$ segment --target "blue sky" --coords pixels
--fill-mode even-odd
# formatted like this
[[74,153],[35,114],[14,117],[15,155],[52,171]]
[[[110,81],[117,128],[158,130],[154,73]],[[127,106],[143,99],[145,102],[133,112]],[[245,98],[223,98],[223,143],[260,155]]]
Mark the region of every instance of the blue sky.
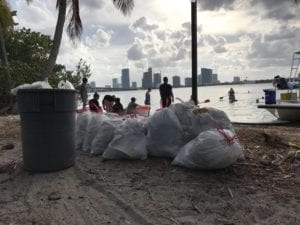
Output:
[[[84,28],[81,40],[76,47],[72,45],[65,32],[57,62],[65,65],[72,70],[81,58],[91,65],[92,75],[90,79],[96,81],[98,87],[113,83],[111,78],[120,78],[122,68],[130,68],[131,81],[136,81],[140,86],[143,71],[146,71],[149,66],[153,68],[153,72],[161,72],[163,76],[179,75],[183,78],[191,76],[190,41],[190,0],[153,0],[149,1],[135,0],[135,8],[130,16],[124,17],[113,5],[111,0],[80,0],[80,13]],[[262,79],[271,78],[275,75],[289,76],[292,53],[300,50],[300,6],[296,6],[293,0],[198,0],[198,72],[201,67],[212,68],[214,73],[218,73],[220,81],[232,81],[233,76],[239,76],[243,79]],[[53,36],[57,15],[54,0],[35,0],[29,5],[23,0],[10,0],[9,4],[13,10],[17,10],[17,15],[15,19],[19,24],[19,28],[24,27]]]

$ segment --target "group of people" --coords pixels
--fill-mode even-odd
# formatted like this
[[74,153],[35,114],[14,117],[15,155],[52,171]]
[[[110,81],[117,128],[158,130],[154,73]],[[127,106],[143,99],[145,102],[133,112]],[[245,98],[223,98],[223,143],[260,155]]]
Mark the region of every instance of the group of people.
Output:
[[[111,112],[121,114],[125,113],[130,114],[135,112],[137,106],[140,106],[136,102],[136,98],[132,97],[125,111],[120,101],[120,98],[118,98],[113,95],[105,95],[102,101],[102,107],[100,106],[99,101],[100,95],[96,92],[95,92],[92,99],[88,100],[88,91],[87,82],[88,82],[87,78],[83,78],[82,83],[80,87],[80,96],[83,103],[83,108],[84,110],[88,104],[90,111],[101,112],[104,110],[107,112]],[[161,100],[161,107],[168,107],[174,101],[174,97],[172,87],[168,82],[168,78],[164,76],[163,81],[164,82],[160,85],[159,89]],[[151,105],[151,97],[150,93],[152,88],[148,88],[148,89],[145,95],[145,99],[144,104],[147,105]],[[102,109],[103,106],[103,110]]]

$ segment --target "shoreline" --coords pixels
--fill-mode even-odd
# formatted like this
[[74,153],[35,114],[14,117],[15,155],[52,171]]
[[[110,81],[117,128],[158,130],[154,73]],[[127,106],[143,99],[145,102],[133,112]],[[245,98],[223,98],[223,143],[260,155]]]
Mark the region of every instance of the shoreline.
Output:
[[78,150],[75,165],[67,169],[49,173],[36,173],[25,171],[22,166],[22,158],[21,141],[19,129],[19,120],[16,116],[0,117],[0,189],[2,193],[0,197],[0,224],[176,224],[221,224],[295,224],[300,223],[300,199],[299,195],[300,183],[300,159],[294,155],[300,149],[300,127],[291,126],[233,125],[245,150],[246,161],[237,163],[225,169],[208,171],[193,170],[172,166],[169,159],[151,157],[145,160],[115,160],[101,161],[101,156],[92,156]]

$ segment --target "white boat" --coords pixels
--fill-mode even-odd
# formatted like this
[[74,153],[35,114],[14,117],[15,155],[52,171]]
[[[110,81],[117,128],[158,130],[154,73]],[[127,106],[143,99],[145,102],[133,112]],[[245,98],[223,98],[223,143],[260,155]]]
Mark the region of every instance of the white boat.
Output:
[[280,100],[275,100],[277,99],[271,100],[268,105],[268,102],[266,98],[266,104],[261,104],[256,107],[266,109],[271,113],[280,120],[284,121],[295,122],[300,122],[300,72],[298,75],[298,69],[300,62],[300,51],[298,52],[294,52],[292,60],[290,75],[288,82],[286,82],[284,78],[280,78],[279,76],[276,76],[273,82],[273,86],[275,87],[277,92],[279,92]]

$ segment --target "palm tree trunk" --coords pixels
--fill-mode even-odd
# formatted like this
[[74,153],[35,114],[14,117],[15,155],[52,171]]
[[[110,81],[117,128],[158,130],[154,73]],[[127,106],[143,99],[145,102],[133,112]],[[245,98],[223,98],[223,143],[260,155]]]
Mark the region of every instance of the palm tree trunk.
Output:
[[6,52],[4,36],[2,24],[0,22],[0,47],[1,61],[4,74],[4,93],[3,93],[5,98],[7,98],[6,101],[3,99],[6,103],[8,105],[10,104],[12,99],[10,94],[11,84],[11,79],[9,71],[7,56],[7,52]]
[[57,23],[56,25],[55,32],[54,36],[53,43],[48,60],[45,69],[41,75],[41,80],[44,80],[49,77],[55,65],[56,61],[58,55],[61,42],[62,38],[63,31],[66,15],[66,9],[67,7],[66,0],[59,0],[59,4],[58,7],[59,7]]

